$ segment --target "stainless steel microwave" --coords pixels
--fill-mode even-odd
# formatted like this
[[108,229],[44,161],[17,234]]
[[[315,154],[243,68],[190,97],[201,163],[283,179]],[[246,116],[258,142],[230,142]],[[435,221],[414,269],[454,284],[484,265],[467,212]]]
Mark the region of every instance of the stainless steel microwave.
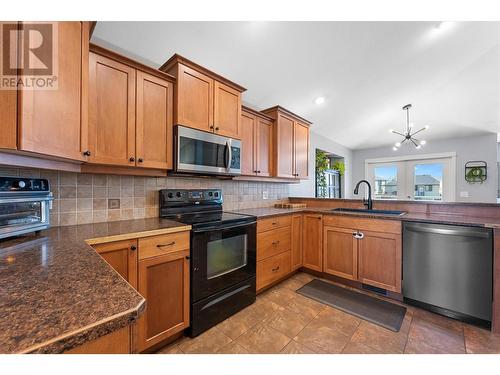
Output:
[[237,175],[241,174],[241,141],[234,139],[178,125],[175,128],[175,171],[181,173],[190,173],[220,175]]

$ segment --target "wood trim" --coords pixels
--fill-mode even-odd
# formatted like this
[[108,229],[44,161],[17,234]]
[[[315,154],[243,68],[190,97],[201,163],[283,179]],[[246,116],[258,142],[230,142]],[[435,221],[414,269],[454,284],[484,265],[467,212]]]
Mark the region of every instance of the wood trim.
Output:
[[[83,153],[88,150],[88,139],[89,131],[88,124],[89,84],[89,38],[86,36],[91,34],[90,27],[91,27],[90,22],[82,22],[81,49],[81,57],[82,61],[81,68],[81,85],[80,89],[81,93],[81,108],[80,117],[81,122],[80,129],[80,150],[84,161],[88,158]],[[93,26],[95,28],[95,21]]]
[[154,230],[145,231],[139,232],[133,232],[124,234],[91,238],[84,241],[89,245],[95,245],[113,242],[125,240],[129,240],[143,238],[160,235],[189,231],[191,230],[191,225],[183,225],[177,227],[169,228],[165,228]]
[[131,353],[130,340],[130,327],[127,326],[91,341],[64,352],[64,354],[127,354]]
[[305,123],[304,125],[309,127],[313,123],[285,108],[278,105],[271,107],[261,111],[262,113],[271,117],[276,120],[276,116],[272,114],[278,112],[289,116],[294,118],[295,119]]
[[246,88],[237,84],[218,74],[196,63],[178,54],[175,54],[158,69],[163,72],[167,72],[174,66],[179,63],[184,65],[190,68],[205,74],[211,78],[220,82],[240,92],[246,91]]
[[285,183],[291,183],[295,184],[300,183],[300,180],[294,178],[292,179],[286,178],[270,177],[260,176],[238,176],[233,178],[234,181],[249,181],[264,182]]
[[84,173],[112,174],[119,175],[131,175],[135,176],[158,177],[167,177],[167,170],[160,169],[144,168],[132,166],[130,167],[94,164],[81,164],[81,172]]
[[495,229],[494,231],[493,266],[493,303],[492,326],[492,332],[500,334],[500,229]]
[[127,65],[131,67],[145,72],[156,76],[159,78],[166,80],[170,82],[176,82],[176,78],[169,74],[144,64],[118,53],[93,43],[89,43],[90,52],[93,52],[97,54]]
[[0,165],[4,165],[9,166],[34,168],[56,170],[72,172],[81,172],[81,162],[75,161],[70,161],[66,159],[59,159],[33,153],[24,152],[18,151],[14,152],[6,150],[2,150],[7,152],[0,152]]
[[97,24],[97,21],[89,21],[89,26],[88,39],[89,41],[92,36],[94,31],[94,30]]
[[263,113],[257,110],[252,108],[245,105],[242,105],[242,110],[246,112],[254,115],[261,118],[266,119],[264,120],[274,121],[274,119],[270,116]]

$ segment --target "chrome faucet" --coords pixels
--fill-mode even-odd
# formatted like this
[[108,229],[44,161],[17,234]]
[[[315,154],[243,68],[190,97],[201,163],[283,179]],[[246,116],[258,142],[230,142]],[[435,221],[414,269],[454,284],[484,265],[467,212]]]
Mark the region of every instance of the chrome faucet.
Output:
[[368,199],[363,198],[363,204],[366,206],[367,210],[372,210],[373,208],[373,204],[371,196],[371,187],[370,183],[366,180],[360,180],[356,185],[354,190],[354,194],[358,195],[359,185],[363,182],[367,184],[368,188]]

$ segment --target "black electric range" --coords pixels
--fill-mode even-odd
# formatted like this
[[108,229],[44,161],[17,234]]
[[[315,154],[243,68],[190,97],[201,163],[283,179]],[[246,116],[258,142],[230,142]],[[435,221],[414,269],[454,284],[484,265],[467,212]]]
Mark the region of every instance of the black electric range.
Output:
[[194,337],[239,311],[255,301],[256,291],[256,217],[248,215],[224,212],[222,208],[223,200],[221,189],[198,189],[194,190],[178,189],[160,189],[160,216],[187,224],[192,226],[190,245],[191,258],[190,271],[191,288],[190,301],[190,328],[187,332]]

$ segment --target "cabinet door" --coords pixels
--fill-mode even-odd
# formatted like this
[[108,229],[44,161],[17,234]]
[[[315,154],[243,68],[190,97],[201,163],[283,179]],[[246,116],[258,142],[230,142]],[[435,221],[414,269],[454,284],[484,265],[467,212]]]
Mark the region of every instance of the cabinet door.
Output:
[[310,269],[322,272],[323,268],[322,258],[323,256],[322,244],[323,240],[322,229],[322,215],[304,214],[303,217],[303,266]]
[[177,101],[176,124],[180,124],[186,126],[206,131],[213,131],[214,103],[213,99],[214,87],[214,81],[209,77],[179,63],[179,70],[177,80]]
[[[19,149],[58,157],[76,160],[83,160],[82,147],[86,148],[86,137],[82,140],[82,135],[86,130],[86,101],[87,84],[84,78],[88,67],[88,24],[81,22],[54,22],[58,29],[58,46],[56,75],[57,79],[57,89],[43,90],[18,90]],[[23,29],[23,22],[19,26]]]
[[137,259],[137,240],[133,239],[134,240],[127,240],[95,245],[93,246],[100,255],[107,262],[132,286],[137,289],[137,265],[138,267]]
[[88,160],[93,163],[133,166],[135,165],[135,90],[136,86],[135,69],[111,59],[90,52],[89,87],[89,150],[91,154]]
[[382,232],[378,232],[362,231],[363,238],[358,240],[359,254],[359,281],[381,288],[400,293],[401,291],[401,270],[402,266],[401,235]]
[[214,120],[213,124],[215,127],[215,133],[232,138],[240,138],[241,102],[241,93],[238,91],[220,82],[216,81],[214,83]]
[[325,226],[324,231],[324,272],[337,276],[352,280],[357,280],[358,274],[358,254],[357,241],[354,237],[355,230],[335,227]]
[[302,224],[303,218],[301,214],[297,215],[292,215],[292,227],[291,256],[291,266],[292,270],[296,270],[302,266],[302,241],[303,231]]
[[294,173],[296,178],[308,178],[309,147],[309,127],[298,122],[294,122],[294,163],[295,171]]
[[258,176],[272,176],[272,152],[273,154],[272,139],[273,123],[270,121],[261,118],[257,118],[256,133],[256,167]]
[[294,163],[293,156],[294,140],[293,136],[294,130],[294,121],[290,118],[279,113],[276,122],[276,176],[286,178],[294,178]]
[[136,93],[137,97],[136,106],[136,149],[137,165],[145,167],[163,169],[172,169],[173,145],[172,141],[173,133],[172,123],[173,119],[173,84],[169,82],[141,71],[136,71],[137,83]]
[[138,350],[142,351],[187,328],[189,324],[189,249],[150,258],[139,261],[139,282],[138,291],[146,300],[146,310],[138,320],[137,333],[137,340]]
[[256,142],[255,136],[256,122],[257,120],[255,116],[243,111],[241,117],[241,139],[242,143],[241,160],[241,173],[244,175],[255,175],[257,169],[255,160]]

